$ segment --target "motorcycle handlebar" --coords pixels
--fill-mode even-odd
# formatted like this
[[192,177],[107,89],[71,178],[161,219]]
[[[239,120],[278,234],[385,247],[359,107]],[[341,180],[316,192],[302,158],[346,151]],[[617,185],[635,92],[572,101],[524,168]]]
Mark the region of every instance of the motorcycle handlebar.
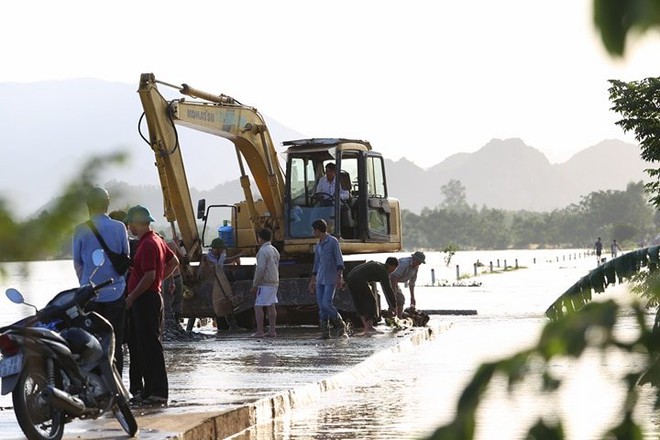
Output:
[[50,305],[37,312],[36,316],[39,321],[45,321],[59,316],[63,310],[74,305],[84,308],[89,301],[94,297],[100,289],[113,283],[113,277],[97,284],[89,284],[82,286],[76,290],[74,296],[70,299],[68,303],[60,303],[56,306],[52,306]]
[[109,279],[105,281],[98,284],[94,285],[94,290],[96,291],[104,287],[113,283],[114,281],[114,279],[113,278],[109,278]]

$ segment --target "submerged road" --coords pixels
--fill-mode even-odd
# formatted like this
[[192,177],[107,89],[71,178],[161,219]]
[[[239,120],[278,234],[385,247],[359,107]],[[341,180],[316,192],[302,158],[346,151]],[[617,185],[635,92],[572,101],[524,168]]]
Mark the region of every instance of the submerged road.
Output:
[[[170,405],[166,408],[134,410],[140,429],[139,439],[163,439],[167,438],[200,439],[226,438],[242,432],[242,438],[256,438],[272,429],[271,419],[275,416],[280,415],[316,399],[325,391],[359,383],[360,377],[377,368],[380,363],[392,360],[395,355],[431,338],[443,329],[436,327],[417,328],[395,331],[382,326],[384,333],[373,336],[355,336],[348,339],[319,340],[317,327],[278,328],[278,338],[251,339],[248,333],[190,342],[166,343],[166,360],[170,385]],[[128,438],[113,416],[109,415],[98,420],[74,421],[65,427],[65,439],[124,439]],[[0,430],[4,439],[24,439],[11,408],[0,412]]]

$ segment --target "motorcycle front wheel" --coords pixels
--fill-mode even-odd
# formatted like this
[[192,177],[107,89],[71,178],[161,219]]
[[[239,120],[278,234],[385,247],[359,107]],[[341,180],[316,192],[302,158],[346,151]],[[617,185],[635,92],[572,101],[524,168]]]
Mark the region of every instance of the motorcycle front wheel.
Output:
[[122,427],[129,436],[134,437],[138,432],[138,427],[137,422],[130,408],[127,398],[127,392],[123,386],[118,372],[114,366],[112,368],[115,379],[115,383],[117,387],[117,396],[112,409],[114,415]]
[[12,392],[12,398],[16,417],[20,427],[29,440],[59,440],[63,437],[65,420],[63,411],[48,404],[43,395],[44,390],[48,383],[45,367],[42,363],[27,362]]

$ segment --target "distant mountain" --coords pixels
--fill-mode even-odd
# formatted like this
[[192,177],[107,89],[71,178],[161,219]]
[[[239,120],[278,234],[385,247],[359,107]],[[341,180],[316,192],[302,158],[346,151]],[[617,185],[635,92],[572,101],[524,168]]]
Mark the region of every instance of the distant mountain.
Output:
[[[136,185],[151,185],[159,183],[153,152],[138,133],[138,124],[142,111],[136,84],[113,83],[94,79],[77,79],[24,84],[12,83],[0,83],[0,149],[3,153],[3,168],[0,189],[0,197],[7,199],[12,210],[23,216],[32,214],[50,200],[65,181],[78,174],[81,166],[91,156],[123,151],[128,154],[128,162],[119,168],[110,168],[101,178],[100,183],[108,181],[121,181]],[[181,127],[178,130],[190,185],[200,190],[209,190],[240,175],[233,146],[228,140]],[[276,146],[286,140],[306,137],[264,115]],[[161,91],[168,100],[182,97],[178,92],[163,87]],[[149,137],[146,123],[142,120],[141,129],[144,136]]]
[[564,163],[552,165],[540,151],[526,145],[521,139],[493,140],[474,153],[462,153],[451,156],[439,164],[425,170],[404,159],[394,162],[388,161],[387,166],[390,193],[401,200],[403,207],[417,213],[424,207],[433,208],[443,202],[441,187],[453,179],[461,181],[466,190],[467,204],[512,210],[548,211],[561,208],[580,201],[580,197],[599,190],[624,190],[629,182],[647,179],[644,169],[649,165],[642,160],[638,146],[617,140],[607,140],[583,150]]
[[[65,180],[75,176],[87,157],[122,150],[129,154],[129,162],[124,167],[108,169],[98,183],[114,188],[113,205],[118,208],[139,202],[159,213],[162,203],[153,153],[137,131],[142,112],[136,84],[113,83],[92,79],[79,79],[24,84],[0,82],[0,122],[0,147],[4,154],[0,196],[8,200],[13,211],[25,216],[37,213],[47,205]],[[564,207],[594,190],[623,189],[631,181],[644,180],[647,164],[640,159],[638,146],[615,140],[608,140],[587,148],[563,164],[550,164],[545,156],[519,139],[494,139],[475,152],[454,154],[426,171],[405,158],[397,161],[386,160],[389,193],[401,200],[403,208],[418,213],[425,207],[434,208],[442,202],[441,187],[452,179],[460,180],[465,187],[468,204],[502,209],[545,211]],[[179,133],[193,200],[204,197],[211,203],[231,203],[245,199],[237,179],[239,172],[233,147],[227,140],[181,127]],[[282,141],[307,137],[265,116],[275,144],[280,145]],[[180,97],[176,91],[164,88],[160,91],[169,99]],[[146,123],[141,122],[142,135],[147,136]]]

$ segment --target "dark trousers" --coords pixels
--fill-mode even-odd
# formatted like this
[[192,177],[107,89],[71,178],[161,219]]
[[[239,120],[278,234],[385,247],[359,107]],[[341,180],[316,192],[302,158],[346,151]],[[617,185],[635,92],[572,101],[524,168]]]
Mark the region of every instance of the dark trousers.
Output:
[[131,351],[131,357],[137,352],[144,383],[142,395],[145,398],[153,396],[168,398],[168,381],[161,338],[163,325],[163,303],[161,295],[157,292],[147,291],[140,295],[131,307],[132,323],[135,330],[137,350],[135,352]]
[[134,396],[142,395],[144,385],[140,357],[139,345],[132,312],[130,311],[127,313],[126,340],[130,360],[129,365],[129,391]]
[[349,278],[347,282],[349,290],[355,306],[358,315],[365,317],[367,319],[373,319],[378,316],[376,295],[375,295],[368,282],[360,279],[356,280]]
[[122,346],[124,338],[126,313],[126,306],[125,297],[123,296],[116,300],[108,302],[90,302],[86,308],[86,310],[98,313],[109,321],[113,326],[115,337],[115,348],[114,357],[118,371],[121,377],[124,362],[123,355],[123,348]]

